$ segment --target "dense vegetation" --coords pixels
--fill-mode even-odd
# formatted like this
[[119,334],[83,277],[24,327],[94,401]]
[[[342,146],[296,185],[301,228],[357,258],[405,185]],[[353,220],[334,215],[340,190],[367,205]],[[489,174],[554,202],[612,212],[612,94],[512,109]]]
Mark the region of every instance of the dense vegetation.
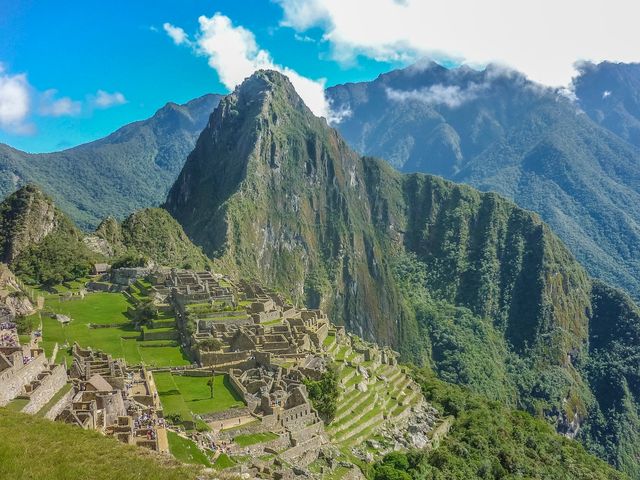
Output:
[[[430,366],[443,378],[545,419],[560,432],[579,437],[591,450],[631,473],[639,463],[632,454],[640,439],[640,430],[628,426],[639,406],[640,384],[627,374],[609,394],[616,400],[608,405],[591,366],[599,354],[602,372],[618,363],[634,365],[639,346],[627,341],[613,359],[594,351],[593,327],[603,322],[624,337],[625,311],[636,309],[628,298],[619,299],[617,291],[598,289],[569,251],[536,214],[520,209],[504,198],[423,174],[402,175],[380,160],[358,157],[325,122],[313,116],[284,77],[273,72],[258,72],[222,101],[168,197],[166,207],[224,271],[258,279],[290,294],[293,298],[327,310],[332,319],[367,338],[396,346],[407,360]],[[610,431],[596,427],[602,421]],[[625,308],[610,308],[620,302]]]
[[548,424],[524,412],[511,409],[498,402],[486,400],[483,396],[473,394],[464,389],[439,380],[426,370],[415,371],[416,379],[421,386],[427,399],[443,413],[454,418],[450,431],[440,442],[436,450],[388,454],[383,460],[371,468],[367,475],[374,480],[505,479],[525,478],[538,479],[571,479],[608,480],[629,478],[587,453],[582,446],[555,433]]
[[50,285],[57,284],[87,275],[93,263],[102,257],[91,251],[83,244],[81,232],[55,206],[50,198],[45,195],[35,186],[27,185],[5,199],[0,205],[0,239],[2,247],[0,254],[3,261],[9,263],[15,273],[28,283]]
[[[519,206],[538,212],[563,240],[592,275],[628,291],[640,300],[640,232],[637,227],[640,220],[640,151],[640,113],[637,92],[640,81],[638,65],[582,65],[582,74],[575,80],[577,103],[554,91],[530,82],[523,75],[494,66],[479,71],[464,67],[450,70],[433,63],[419,65],[381,75],[373,81],[340,85],[328,89],[327,93],[335,108],[352,112],[337,127],[346,140],[361,153],[385,159],[401,171],[431,173],[487,191],[494,191],[513,199]],[[450,99],[439,100],[432,92],[438,88],[458,92]],[[581,106],[589,115],[579,114]]]
[[217,103],[220,95],[207,95],[182,105],[170,103],[159,110],[149,119],[127,125],[105,138],[64,151],[44,154],[31,154],[19,151],[5,145],[0,145],[0,197],[4,197],[27,182],[34,182],[54,198],[57,204],[82,228],[93,228],[108,215],[124,218],[136,209],[157,205],[161,203]]
[[184,466],[169,458],[152,453],[145,449],[132,446],[126,446],[112,438],[107,438],[98,432],[85,430],[58,422],[53,422],[33,416],[10,412],[0,407],[0,478],[15,480],[28,480],[36,478],[51,480],[61,480],[90,478],[94,480],[116,480],[124,478],[158,480],[194,480],[203,476],[201,469],[194,466]]
[[114,266],[142,266],[151,261],[157,264],[198,270],[203,269],[209,265],[209,261],[202,251],[191,242],[180,225],[171,216],[166,210],[158,208],[147,208],[134,212],[119,225],[113,218],[105,219],[95,232],[98,237],[108,242],[115,256]]
[[315,409],[326,424],[329,424],[335,416],[337,408],[337,402],[339,394],[339,382],[337,370],[334,366],[329,366],[319,380],[305,380],[305,384],[307,388],[309,396]]

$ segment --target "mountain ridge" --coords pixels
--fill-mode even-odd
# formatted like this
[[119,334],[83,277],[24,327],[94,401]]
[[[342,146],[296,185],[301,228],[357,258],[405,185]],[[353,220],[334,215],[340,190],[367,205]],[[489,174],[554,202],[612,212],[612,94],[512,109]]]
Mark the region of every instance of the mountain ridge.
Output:
[[181,105],[168,103],[149,118],[123,126],[105,138],[58,152],[38,154],[29,154],[0,143],[0,194],[4,197],[25,183],[34,182],[54,198],[60,207],[84,229],[93,229],[105,216],[112,215],[123,218],[138,208],[158,205],[164,198],[168,189],[180,170],[183,162],[208,119],[209,115],[219,100],[220,95],[208,94]]
[[[451,180],[469,184],[484,191],[495,191],[512,199],[520,206],[540,213],[593,275],[627,290],[637,299],[640,295],[640,210],[640,150],[612,131],[595,122],[581,110],[580,99],[577,104],[557,90],[545,88],[529,81],[520,74],[493,66],[481,71],[462,68],[449,70],[436,64],[429,64],[383,74],[373,81],[332,87],[326,91],[335,108],[349,109],[352,114],[336,126],[351,145],[364,154],[380,156],[404,172],[420,172],[441,175]],[[578,78],[576,92],[582,92]]]

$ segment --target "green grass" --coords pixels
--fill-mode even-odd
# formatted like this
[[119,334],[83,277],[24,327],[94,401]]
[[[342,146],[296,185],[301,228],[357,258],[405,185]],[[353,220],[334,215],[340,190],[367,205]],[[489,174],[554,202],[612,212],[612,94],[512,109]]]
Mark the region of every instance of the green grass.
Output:
[[328,347],[335,342],[336,338],[334,334],[328,334],[326,338],[324,339],[323,344],[326,347]]
[[222,452],[216,459],[214,463],[214,468],[221,470],[224,469],[229,468],[235,465],[236,463],[235,461],[226,454]]
[[[46,299],[45,309],[51,311],[69,316],[73,321],[65,327],[55,319],[41,314],[43,329],[43,346],[48,355],[53,350],[53,346],[58,343],[60,347],[67,342],[70,347],[75,341],[82,346],[101,350],[118,358],[124,358],[129,365],[144,363],[151,366],[173,366],[188,365],[190,361],[177,344],[171,346],[147,348],[147,345],[153,345],[148,341],[139,341],[135,339],[140,336],[125,313],[131,305],[125,296],[119,293],[101,293],[90,293],[83,299],[61,301],[55,296]],[[61,349],[59,353],[67,357],[67,364],[71,366],[72,358],[69,351]],[[89,328],[89,324],[100,325],[115,325],[105,328]]]
[[[194,421],[193,415],[219,412],[231,408],[244,406],[244,402],[233,389],[226,375],[217,375],[214,379],[214,397],[210,398],[210,388],[207,384],[210,377],[194,377],[178,375],[174,375],[170,372],[154,372],[155,381],[163,408],[165,416],[178,415],[185,421]],[[154,350],[153,347],[147,350]]]
[[191,412],[173,379],[173,375],[169,372],[153,372],[155,382],[164,412],[165,417],[172,415],[178,415],[184,420],[189,421],[193,421],[193,417]]
[[72,387],[72,383],[67,383],[52,397],[48,403],[43,406],[37,414],[40,417],[44,417],[49,410],[66,394],[70,391]]
[[126,479],[147,480],[196,480],[202,468],[194,465],[182,465],[172,459],[153,454],[146,449],[123,444],[94,431],[85,430],[59,422],[53,422],[33,416],[19,414],[0,408],[0,478],[9,480],[31,480],[35,479],[58,480],[122,480]]
[[244,447],[256,444],[261,443],[267,442],[278,438],[278,435],[272,432],[260,432],[262,433],[246,434],[235,436],[233,440],[238,446]]
[[243,407],[244,403],[240,396],[234,391],[226,375],[216,375],[214,378],[214,397],[210,399],[210,388],[207,384],[209,377],[192,377],[188,376],[174,375],[173,379],[177,387],[191,411],[195,414],[213,413],[223,411],[235,407]]
[[186,439],[171,431],[167,431],[170,453],[177,459],[185,463],[203,465],[207,467],[213,467],[207,455],[201,451],[193,441]]
[[16,398],[10,402],[6,405],[7,410],[14,412],[19,412],[29,403],[29,399]]

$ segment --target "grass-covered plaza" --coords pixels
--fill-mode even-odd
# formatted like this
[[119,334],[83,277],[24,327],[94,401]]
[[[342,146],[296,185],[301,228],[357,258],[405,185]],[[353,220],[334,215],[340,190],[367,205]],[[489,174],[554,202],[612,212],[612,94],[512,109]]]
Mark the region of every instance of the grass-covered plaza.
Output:
[[193,421],[193,414],[198,415],[218,412],[233,408],[244,406],[244,402],[231,385],[227,375],[215,375],[214,380],[213,397],[211,397],[211,390],[208,384],[211,377],[180,375],[169,372],[154,372],[154,378],[163,408],[165,417],[178,416],[184,421]]
[[[47,354],[51,354],[56,343],[59,345],[58,361],[66,354],[68,365],[71,365],[71,358],[68,350],[75,341],[82,346],[101,350],[117,358],[124,358],[128,365],[146,364],[148,366],[178,366],[190,364],[189,360],[182,352],[176,340],[142,340],[140,331],[136,330],[134,324],[127,315],[127,310],[134,305],[123,293],[96,292],[87,294],[82,298],[75,296],[67,301],[57,294],[45,294],[45,307],[43,311],[36,314],[35,323],[42,323],[43,345]],[[66,326],[50,315],[51,313],[62,314],[72,319]]]

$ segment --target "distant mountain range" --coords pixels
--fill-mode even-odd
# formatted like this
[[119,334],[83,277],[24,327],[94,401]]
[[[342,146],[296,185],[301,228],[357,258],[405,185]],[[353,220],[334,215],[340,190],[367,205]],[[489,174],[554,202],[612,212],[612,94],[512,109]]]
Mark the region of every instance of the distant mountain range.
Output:
[[124,126],[105,138],[60,152],[41,154],[29,154],[0,143],[0,196],[4,197],[26,183],[34,182],[55,199],[56,203],[82,228],[93,229],[107,216],[111,215],[122,219],[137,209],[160,204],[180,171],[185,160],[221,96],[209,94],[182,105],[169,103],[155,113],[151,118]]
[[493,66],[479,72],[466,67],[449,70],[431,62],[384,74],[373,81],[332,87],[327,92],[335,108],[351,113],[337,128],[349,143],[361,153],[384,158],[401,171],[431,173],[487,191],[495,191],[513,199],[519,206],[538,212],[593,274],[640,297],[640,92],[640,65],[584,64],[575,83],[575,100],[568,94],[534,84],[518,73]]
[[[213,258],[219,270],[260,280],[313,307],[320,306],[355,333],[399,349],[405,360],[429,366],[443,379],[466,386],[486,396],[549,418],[560,432],[580,439],[589,449],[636,478],[640,478],[637,447],[640,443],[640,425],[637,414],[640,403],[640,311],[627,295],[591,278],[537,214],[523,210],[495,193],[485,193],[426,174],[400,174],[383,161],[358,155],[324,120],[313,116],[284,75],[260,70],[221,101],[169,193],[165,207],[181,223],[188,236]],[[549,104],[526,121],[555,116]],[[582,119],[568,100],[557,99],[563,109]],[[615,147],[623,142],[607,134]]]

